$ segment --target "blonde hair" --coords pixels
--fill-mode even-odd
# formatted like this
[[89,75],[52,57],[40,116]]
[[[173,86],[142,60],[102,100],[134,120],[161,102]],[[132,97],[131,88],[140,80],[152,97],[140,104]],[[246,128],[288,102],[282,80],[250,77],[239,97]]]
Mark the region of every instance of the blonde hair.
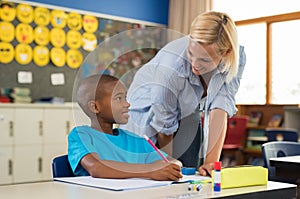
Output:
[[239,55],[239,48],[237,32],[236,27],[233,20],[225,13],[217,12],[213,11],[209,11],[201,14],[197,16],[194,20],[191,25],[190,31],[190,35],[192,39],[202,44],[206,44],[210,45],[213,44],[218,52],[222,55],[228,54],[222,58],[222,63],[225,65],[221,68],[221,72],[227,72],[226,81],[227,83],[236,75],[238,71]]

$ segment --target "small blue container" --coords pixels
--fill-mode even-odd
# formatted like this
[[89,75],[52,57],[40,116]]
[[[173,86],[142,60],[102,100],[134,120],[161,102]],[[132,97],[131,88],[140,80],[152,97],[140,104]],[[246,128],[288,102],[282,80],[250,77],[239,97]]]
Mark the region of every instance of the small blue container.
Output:
[[194,167],[182,167],[181,172],[183,173],[181,174],[188,175],[195,175],[196,173],[196,168]]

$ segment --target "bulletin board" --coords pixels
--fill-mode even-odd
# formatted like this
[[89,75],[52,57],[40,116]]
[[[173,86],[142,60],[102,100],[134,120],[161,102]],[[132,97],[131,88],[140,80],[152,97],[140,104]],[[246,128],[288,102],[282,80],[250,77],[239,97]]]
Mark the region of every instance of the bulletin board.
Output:
[[[63,98],[67,102],[71,102],[74,80],[78,71],[88,54],[100,43],[111,36],[130,29],[143,28],[145,25],[98,17],[86,12],[73,10],[70,11],[66,8],[32,4],[9,2],[11,1],[0,1],[0,88],[9,88],[20,87],[29,88],[31,92],[31,97],[33,102],[42,98],[57,97]],[[114,73],[118,76],[131,65],[136,55],[148,57],[156,55],[152,49],[144,49],[127,54],[115,59],[114,63],[109,64]],[[5,34],[1,36],[1,31],[13,28],[14,38],[6,38]],[[43,35],[48,35],[45,39],[39,37],[40,32]],[[13,51],[13,58],[7,54],[10,50]],[[80,40],[82,44],[73,44]],[[143,64],[144,60],[138,64]],[[129,42],[137,42],[133,40]],[[72,35],[74,42],[72,42]],[[119,67],[120,65],[125,67]]]

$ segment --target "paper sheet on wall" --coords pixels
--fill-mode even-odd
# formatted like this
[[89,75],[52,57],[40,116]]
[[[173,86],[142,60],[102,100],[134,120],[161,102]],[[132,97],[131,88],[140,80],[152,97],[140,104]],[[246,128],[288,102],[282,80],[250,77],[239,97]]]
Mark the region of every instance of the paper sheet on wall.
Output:
[[191,180],[205,180],[210,179],[209,177],[205,177],[196,175],[184,175],[182,179],[179,181],[159,181],[147,179],[134,178],[124,179],[110,179],[98,178],[94,178],[90,176],[73,177],[55,178],[54,179],[55,181],[59,181],[64,182],[75,184],[92,187],[105,189],[117,191],[120,191],[136,189],[153,187],[170,185],[176,183],[181,183],[188,182]]

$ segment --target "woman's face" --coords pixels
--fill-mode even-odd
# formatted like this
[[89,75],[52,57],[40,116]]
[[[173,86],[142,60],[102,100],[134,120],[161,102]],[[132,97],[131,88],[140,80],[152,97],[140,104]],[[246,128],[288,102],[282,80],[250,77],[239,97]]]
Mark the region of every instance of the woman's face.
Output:
[[202,75],[212,71],[216,69],[218,65],[221,61],[222,57],[216,50],[214,46],[215,45],[203,45],[190,39],[189,41],[189,45],[187,51],[187,55],[192,67],[192,72],[196,75]]

